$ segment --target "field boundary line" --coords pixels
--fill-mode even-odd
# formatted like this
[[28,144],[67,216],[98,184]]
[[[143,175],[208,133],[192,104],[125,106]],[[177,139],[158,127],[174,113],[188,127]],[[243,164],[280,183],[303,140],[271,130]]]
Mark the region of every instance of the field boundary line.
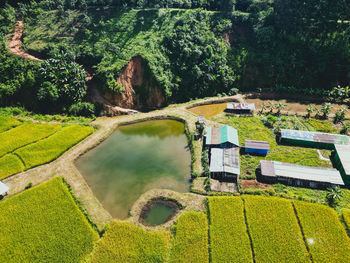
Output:
[[1,156],[0,157],[1,158],[7,155],[8,154],[14,154],[14,152],[20,149],[30,145],[33,144],[34,144],[45,139],[47,139],[63,129],[63,127],[60,128],[60,129],[49,135],[40,139],[26,144],[14,149],[14,150],[11,151],[6,153]]
[[305,236],[304,231],[299,218],[297,211],[295,207],[294,202],[291,201],[292,206],[298,223],[303,239],[304,243],[310,257],[311,262],[314,262],[312,255],[310,251],[310,249],[307,243],[306,237]]
[[209,202],[208,198],[204,199],[206,200],[206,212],[208,223],[208,250],[209,258],[209,262],[212,262],[211,245],[211,238],[210,234],[211,224],[210,215]]
[[9,131],[13,129],[21,126],[25,124],[23,122],[19,125],[14,127],[10,127],[10,128],[0,132],[0,135],[5,132]]
[[254,263],[256,263],[255,257],[255,253],[253,243],[252,238],[250,234],[248,223],[246,212],[246,208],[245,201],[243,197],[241,197],[241,198],[243,202],[243,210],[244,218],[246,226],[247,232],[249,239],[251,247],[252,257]]
[[9,153],[15,156],[20,160],[24,167],[24,171],[26,167],[26,165],[24,161],[21,156],[16,153]]

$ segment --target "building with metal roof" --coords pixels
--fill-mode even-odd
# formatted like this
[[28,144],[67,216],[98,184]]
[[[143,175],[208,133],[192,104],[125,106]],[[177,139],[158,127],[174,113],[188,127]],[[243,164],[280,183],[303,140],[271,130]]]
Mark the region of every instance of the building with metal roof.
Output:
[[339,170],[342,176],[344,181],[346,184],[350,184],[350,145],[341,145],[335,144],[335,152],[334,159],[336,166]]
[[235,148],[211,148],[210,166],[209,170],[212,178],[228,178],[237,181],[240,173],[239,150],[238,146]]
[[234,147],[239,146],[239,141],[238,134],[237,130],[230,126],[225,125],[219,128],[207,128],[206,133],[206,138],[205,143],[207,146],[214,147]]
[[9,187],[5,184],[0,181],[0,195],[6,195],[9,189]]
[[308,131],[281,129],[281,138],[284,142],[292,144],[297,144],[303,146],[318,148],[323,148],[334,149],[334,144],[345,145],[350,145],[350,137],[345,135],[325,133]]
[[305,187],[316,188],[324,188],[331,187],[337,185],[343,186],[344,183],[340,174],[339,171],[333,168],[317,167],[305,166],[279,162],[273,161],[260,160],[261,168],[261,180],[270,183],[281,183],[289,185]]
[[253,153],[262,155],[266,155],[268,152],[270,148],[269,143],[266,141],[249,140],[245,140],[245,152],[248,153]]
[[253,114],[255,110],[255,104],[253,103],[227,103],[226,105],[226,109],[225,111],[230,113],[241,114]]

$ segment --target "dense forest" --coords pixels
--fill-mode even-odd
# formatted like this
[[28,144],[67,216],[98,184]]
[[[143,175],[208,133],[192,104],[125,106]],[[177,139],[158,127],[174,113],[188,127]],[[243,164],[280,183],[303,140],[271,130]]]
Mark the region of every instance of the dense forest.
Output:
[[[141,56],[145,74],[164,93],[165,103],[181,102],[201,97],[233,94],[249,91],[297,94],[333,99],[349,97],[350,69],[350,3],[345,0],[338,1],[324,0],[320,1],[284,0],[146,0],[142,1],[110,0],[90,0],[76,1],[64,0],[20,1],[11,0],[0,9],[0,105],[5,106],[14,105],[41,112],[61,112],[69,114],[98,114],[96,106],[88,102],[89,90],[86,85],[84,68],[94,72],[100,92],[123,93],[126,88],[117,80],[124,67],[136,56]],[[24,21],[23,49],[44,58],[46,62],[33,62],[10,55],[6,46],[18,18]],[[134,87],[135,92],[144,93],[144,87]]]

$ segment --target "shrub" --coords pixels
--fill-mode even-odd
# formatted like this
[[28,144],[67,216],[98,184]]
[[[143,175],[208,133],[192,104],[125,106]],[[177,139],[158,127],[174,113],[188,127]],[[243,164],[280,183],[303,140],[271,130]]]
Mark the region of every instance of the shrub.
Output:
[[335,210],[326,206],[318,204],[311,204],[300,201],[295,201],[294,204],[301,225],[313,259],[316,262],[350,262],[350,241],[345,230],[339,220]]
[[91,103],[85,102],[79,102],[75,104],[74,104],[70,107],[68,111],[70,115],[79,116],[90,117],[94,116],[95,112],[95,105]]
[[208,204],[210,219],[210,226],[211,258],[213,263],[218,262],[240,262],[244,263],[249,262],[253,262],[251,247],[249,237],[247,233],[247,227],[245,222],[243,202],[240,197],[210,197],[208,200]]
[[184,212],[177,221],[176,229],[176,233],[173,242],[170,254],[169,262],[179,263],[184,262],[189,263],[193,262],[198,263],[205,262],[207,263],[209,260],[208,245],[208,224],[206,214],[198,212]]

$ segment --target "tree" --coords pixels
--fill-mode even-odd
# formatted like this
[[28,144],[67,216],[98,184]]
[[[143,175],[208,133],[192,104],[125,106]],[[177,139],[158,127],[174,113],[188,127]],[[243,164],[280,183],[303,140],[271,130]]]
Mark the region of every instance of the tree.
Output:
[[317,109],[311,105],[308,105],[310,106],[306,109],[307,111],[307,118],[310,118],[312,113]]
[[333,107],[332,107],[330,103],[324,103],[321,108],[320,110],[323,114],[323,116],[321,116],[325,119],[327,119],[330,112]]
[[286,106],[284,103],[280,102],[276,105],[278,111],[277,112],[277,113],[279,116],[281,112]]
[[268,106],[263,102],[261,105],[260,113],[263,114],[263,113],[267,108]]
[[336,111],[334,121],[336,123],[342,122],[345,118],[346,111],[347,112],[349,111],[345,108],[342,107]]
[[337,186],[335,187],[326,189],[328,190],[327,196],[326,194],[326,199],[328,203],[331,207],[335,207],[341,199],[342,193],[341,189]]
[[47,112],[54,112],[67,111],[70,106],[76,103],[81,102],[86,94],[86,74],[83,68],[74,61],[74,56],[61,51],[54,55],[54,57],[43,62],[40,71],[42,79],[42,84],[37,94],[38,98],[41,103],[43,110]]

